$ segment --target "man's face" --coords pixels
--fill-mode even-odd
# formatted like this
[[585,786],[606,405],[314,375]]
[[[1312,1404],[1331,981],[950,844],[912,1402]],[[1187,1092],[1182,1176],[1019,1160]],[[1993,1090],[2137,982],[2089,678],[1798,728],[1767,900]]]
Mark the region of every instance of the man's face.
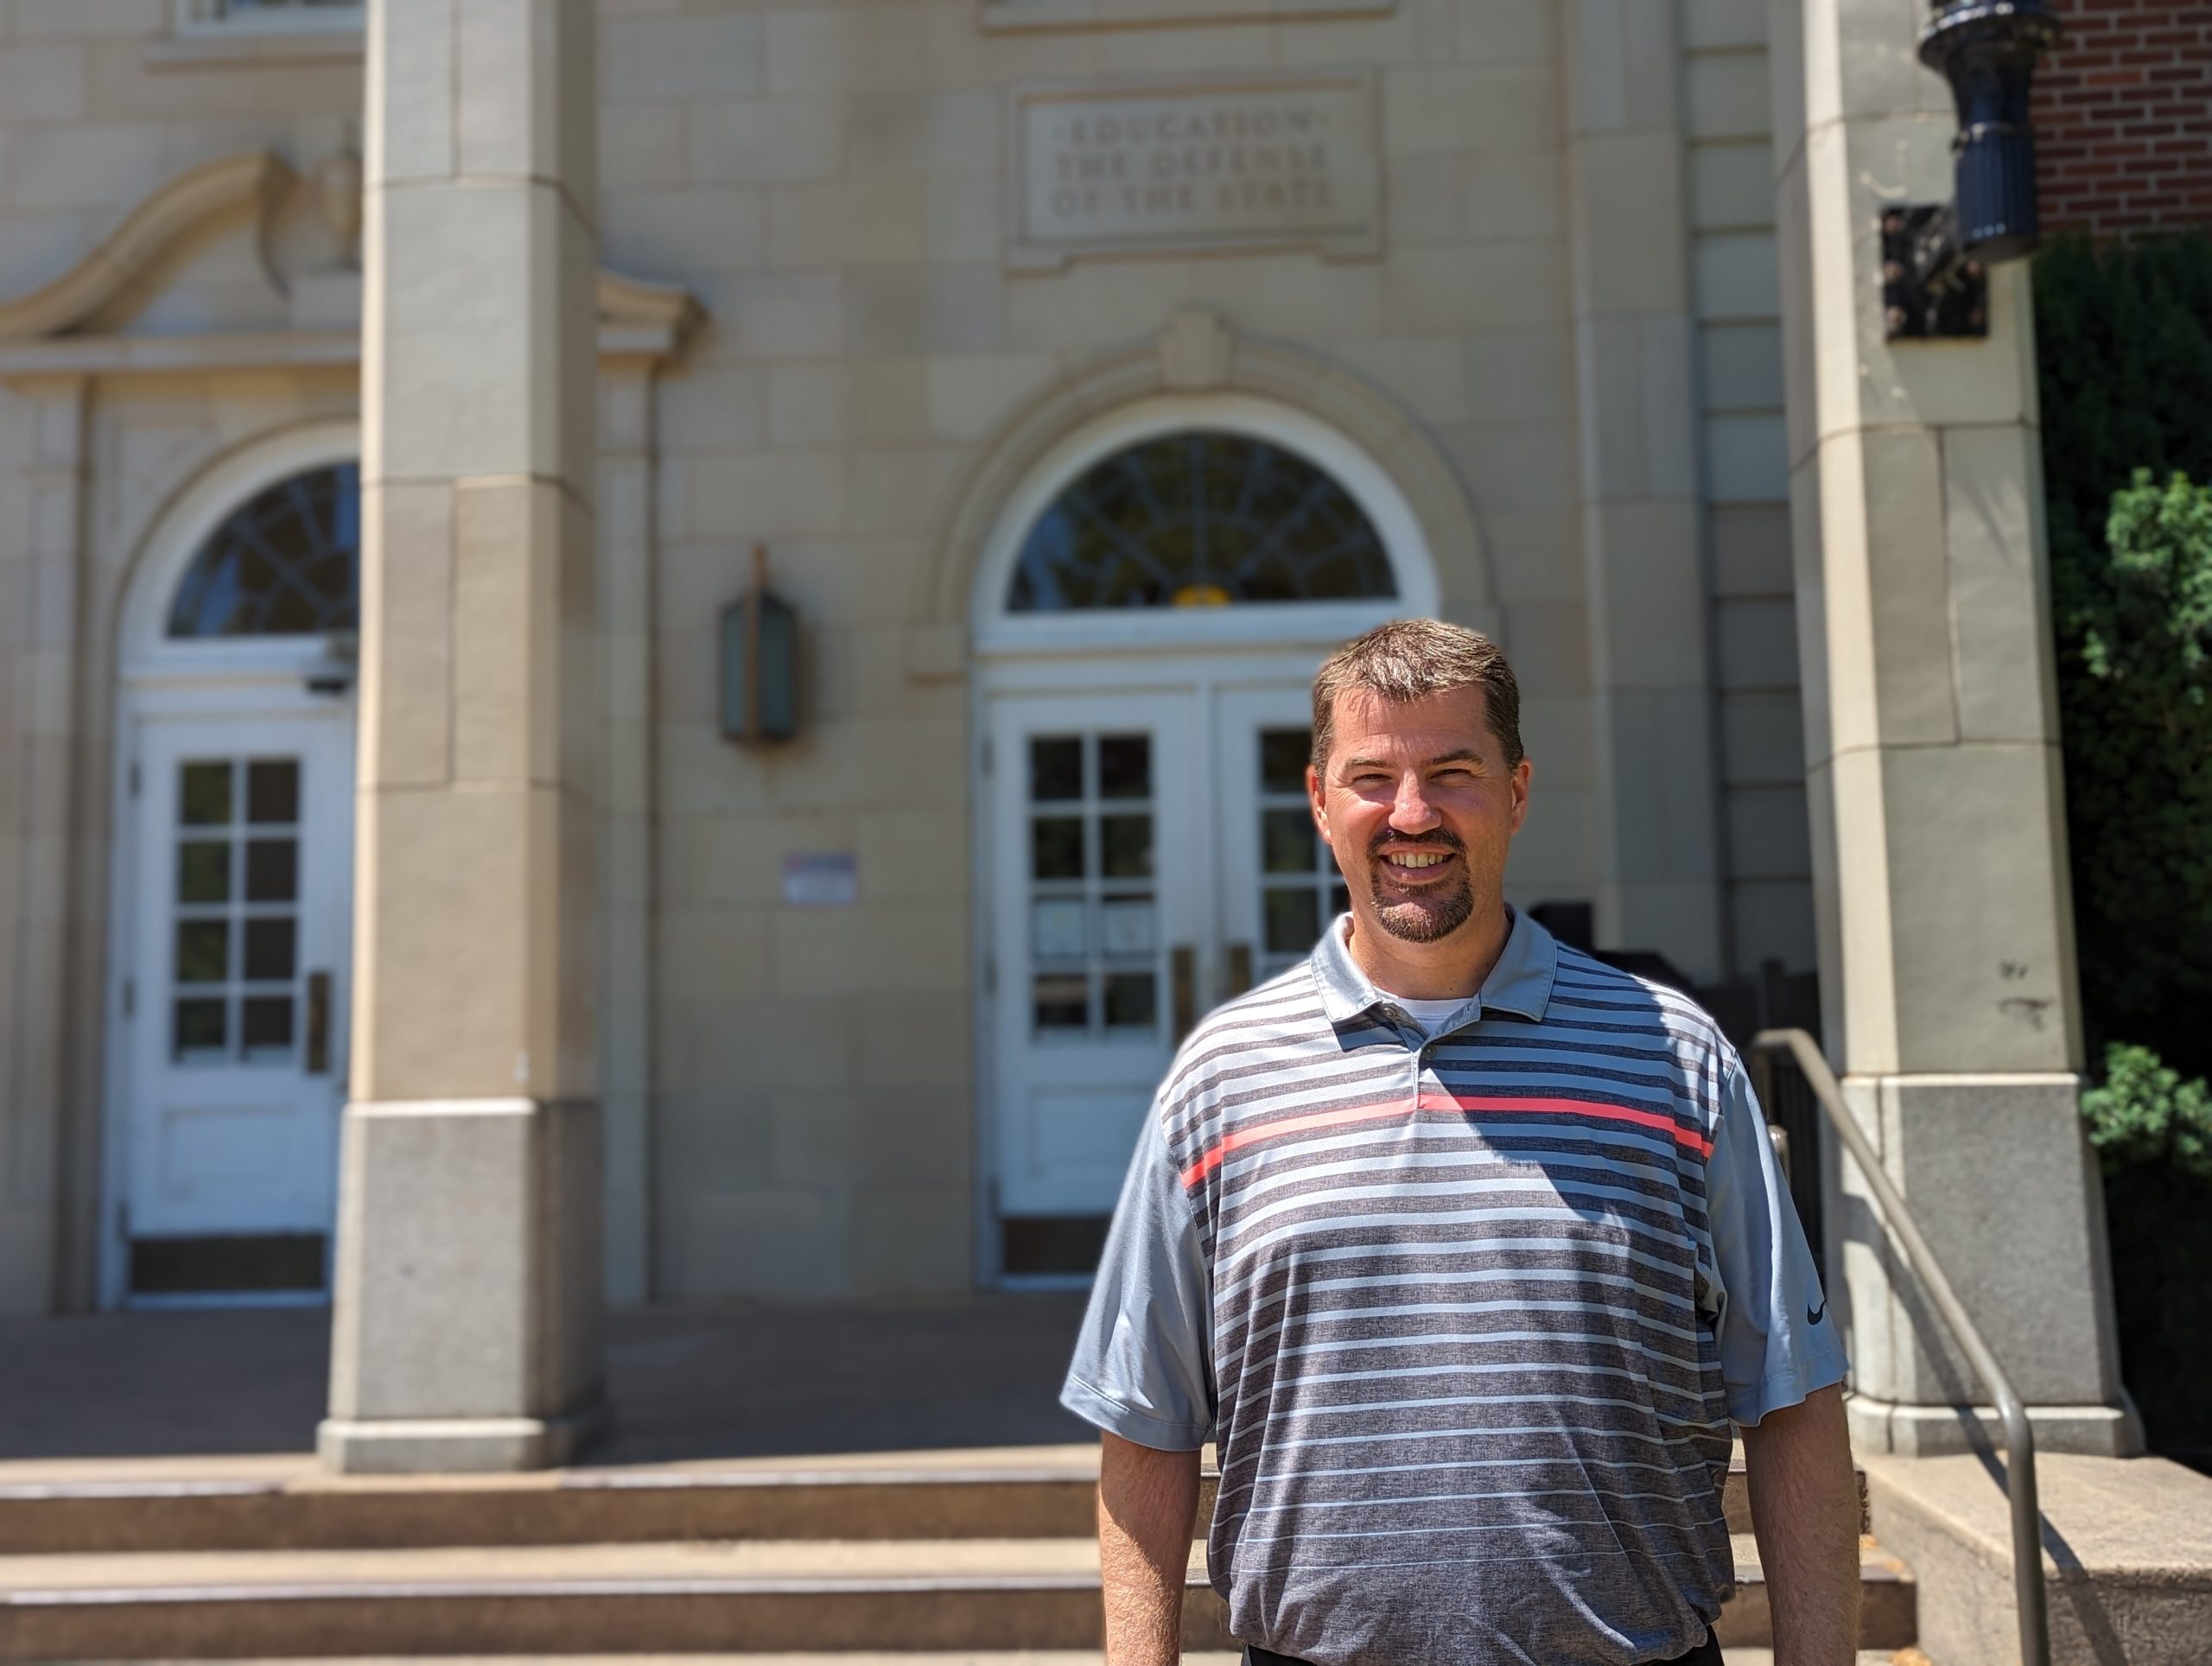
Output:
[[1374,928],[1408,944],[1445,939],[1478,913],[1486,919],[1502,905],[1503,870],[1510,842],[1524,819],[1531,768],[1527,759],[1510,768],[1487,720],[1485,696],[1471,686],[1397,704],[1357,688],[1336,697],[1333,741],[1325,775],[1308,770],[1308,789],[1316,822],[1348,883],[1357,929]]

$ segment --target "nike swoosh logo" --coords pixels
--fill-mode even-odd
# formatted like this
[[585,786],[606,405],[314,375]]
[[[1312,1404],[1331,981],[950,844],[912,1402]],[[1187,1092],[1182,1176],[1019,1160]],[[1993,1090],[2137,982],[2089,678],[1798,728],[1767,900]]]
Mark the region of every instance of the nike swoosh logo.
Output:
[[1808,1309],[1808,1325],[1817,1326],[1823,1321],[1827,1306],[1825,1297],[1818,1310]]

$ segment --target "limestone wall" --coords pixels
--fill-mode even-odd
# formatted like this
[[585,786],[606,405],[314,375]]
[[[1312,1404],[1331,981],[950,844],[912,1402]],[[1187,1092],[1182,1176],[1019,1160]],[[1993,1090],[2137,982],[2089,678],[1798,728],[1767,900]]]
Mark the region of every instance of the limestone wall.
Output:
[[[914,569],[930,556],[958,485],[1020,412],[1097,354],[1144,344],[1179,306],[1210,305],[1238,333],[1291,340],[1365,379],[1430,432],[1456,470],[1489,543],[1503,626],[1526,683],[1540,808],[1515,877],[1526,896],[1588,895],[1585,631],[1574,536],[1573,391],[1566,334],[1555,8],[1539,0],[1467,6],[1414,0],[1370,21],[992,32],[968,0],[607,13],[602,34],[605,226],[609,264],[690,283],[715,320],[702,351],[663,387],[658,658],[661,750],[658,1276],[668,1291],[948,1287],[971,1276],[974,1194],[968,694],[959,680],[915,683],[905,669]],[[1386,229],[1380,258],[1327,261],[1309,253],[1077,261],[1058,272],[1006,270],[1004,87],[1020,79],[1181,73],[1226,78],[1345,63],[1380,67]],[[811,620],[807,738],[772,759],[739,753],[714,732],[715,614],[741,586],[753,539],[769,541],[776,581]],[[807,849],[858,852],[861,905],[848,912],[784,910],[776,900],[782,855]]]
[[[926,575],[974,556],[942,548],[957,498],[1024,419],[1109,355],[1145,351],[1179,308],[1211,308],[1238,338],[1291,347],[1433,445],[1484,546],[1481,586],[1469,550],[1439,550],[1447,598],[1481,594],[1522,674],[1537,798],[1510,884],[1519,901],[1602,897],[1612,837],[1601,832],[1590,622],[1604,607],[1584,556],[1561,7],[1547,0],[601,0],[600,51],[602,258],[614,270],[690,289],[710,321],[680,368],[610,393],[601,534],[626,552],[609,711],[652,701],[650,777],[625,765],[623,908],[652,907],[652,972],[601,993],[632,1129],[652,1074],[651,1140],[614,1154],[609,1228],[650,1215],[650,1243],[616,1250],[617,1293],[811,1294],[965,1287],[975,1271],[976,1065],[973,1053],[970,690]],[[351,375],[274,372],[91,383],[82,429],[91,622],[56,621],[34,606],[33,506],[55,489],[36,399],[0,385],[0,1304],[41,1306],[57,1211],[89,1211],[101,990],[98,946],[109,682],[99,622],[154,508],[213,455],[308,412],[353,409]],[[1733,966],[1810,963],[1759,8],[1745,0],[1689,0],[1680,19],[1713,623]],[[1008,261],[1009,87],[1166,77],[1226,86],[1349,67],[1374,73],[1382,231],[1370,249],[1080,258],[1057,268]],[[139,198],[193,162],[266,144],[307,168],[344,145],[361,105],[358,41],[339,36],[232,50],[172,36],[168,0],[16,0],[0,24],[0,297],[64,271]],[[804,736],[772,755],[733,747],[716,732],[716,619],[747,582],[755,541],[806,621]],[[251,244],[232,239],[133,301],[130,328],[204,333],[283,321]],[[67,926],[29,919],[63,827],[28,793],[59,710],[81,842]],[[798,851],[854,851],[861,895],[844,911],[784,907],[781,862]],[[80,1024],[65,1046],[39,1002],[72,943]],[[22,670],[58,630],[66,646],[39,683]],[[1730,967],[1662,940],[1703,975]],[[1708,907],[1685,935],[1715,942]]]
[[[354,408],[352,377],[282,372],[202,378],[158,376],[0,381],[0,1312],[79,1306],[91,1300],[104,1001],[110,989],[105,948],[113,616],[122,585],[160,506],[207,463],[257,435]],[[20,296],[68,271],[143,197],[196,163],[265,145],[309,162],[337,150],[358,125],[361,92],[359,41],[321,40],[260,62],[174,38],[169,0],[29,0],[0,11],[0,298]],[[181,251],[158,290],[119,297],[100,327],[199,333],[255,327],[282,305],[247,246]]]
[[1692,0],[1684,11],[1695,303],[1699,325],[1708,556],[1713,601],[1732,956],[1738,973],[1753,973],[1770,957],[1796,972],[1815,965],[1789,518],[1788,461],[1783,416],[1783,352],[1774,219],[1766,7],[1762,0]]

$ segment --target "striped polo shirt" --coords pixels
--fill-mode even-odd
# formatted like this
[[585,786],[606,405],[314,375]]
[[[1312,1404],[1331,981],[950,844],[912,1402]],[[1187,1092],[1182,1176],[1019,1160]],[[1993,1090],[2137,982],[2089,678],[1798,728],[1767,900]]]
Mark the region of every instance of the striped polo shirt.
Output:
[[1662,1661],[1698,1645],[1732,1587],[1733,1566],[1719,1498],[1734,1421],[1747,1423],[1843,1378],[1846,1361],[1742,1065],[1707,1015],[1688,998],[1566,948],[1517,911],[1502,957],[1478,994],[1427,1029],[1357,970],[1340,919],[1307,962],[1213,1013],[1187,1038],[1156,1098],[1126,1182],[1062,1400],[1081,1416],[1132,1441],[1171,1451],[1217,1443],[1221,1479],[1208,1563],[1240,1640],[1320,1663],[1599,1663]]

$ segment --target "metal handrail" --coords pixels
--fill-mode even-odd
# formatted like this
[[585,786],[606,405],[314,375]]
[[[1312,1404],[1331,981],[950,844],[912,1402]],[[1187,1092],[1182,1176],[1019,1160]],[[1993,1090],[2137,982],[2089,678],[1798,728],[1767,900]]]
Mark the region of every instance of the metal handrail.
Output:
[[1865,1178],[1915,1275],[1999,1408],[2005,1433],[2018,1626],[2023,1666],[2050,1666],[2033,1435],[2024,1405],[1993,1351],[1965,1309],[1863,1131],[1844,1103],[1834,1077],[1816,1040],[1801,1027],[1761,1030],[1751,1041],[1753,1053],[1785,1050],[1794,1058],[1822,1108]]

